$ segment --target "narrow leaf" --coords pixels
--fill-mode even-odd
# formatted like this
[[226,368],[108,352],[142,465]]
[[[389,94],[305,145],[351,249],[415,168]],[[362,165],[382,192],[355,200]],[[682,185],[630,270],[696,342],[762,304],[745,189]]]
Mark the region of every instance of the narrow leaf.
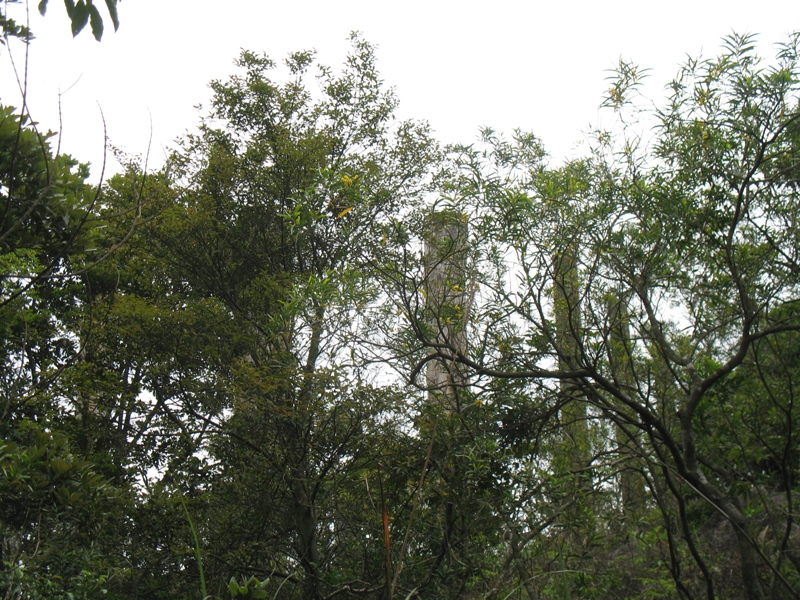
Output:
[[337,216],[337,218],[341,218],[342,217],[351,211],[353,207],[348,207],[341,211]]
[[96,6],[91,3],[88,4],[88,9],[90,16],[91,23],[91,27],[93,35],[97,41],[101,41],[103,33],[103,23],[102,18]]
[[84,0],[79,0],[77,4],[74,4],[70,16],[72,23],[72,29],[73,37],[77,36],[84,28],[88,22],[89,18],[89,12]]
[[117,0],[105,0],[109,13],[111,19],[114,26],[115,31],[117,31],[119,27],[119,22],[117,8]]

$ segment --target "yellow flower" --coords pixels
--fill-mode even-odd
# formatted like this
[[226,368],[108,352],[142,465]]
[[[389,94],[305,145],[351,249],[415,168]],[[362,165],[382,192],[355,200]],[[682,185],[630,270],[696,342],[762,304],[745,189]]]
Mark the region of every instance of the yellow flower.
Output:
[[353,185],[354,179],[350,177],[347,175],[342,175],[341,180],[341,181],[345,187],[349,187]]

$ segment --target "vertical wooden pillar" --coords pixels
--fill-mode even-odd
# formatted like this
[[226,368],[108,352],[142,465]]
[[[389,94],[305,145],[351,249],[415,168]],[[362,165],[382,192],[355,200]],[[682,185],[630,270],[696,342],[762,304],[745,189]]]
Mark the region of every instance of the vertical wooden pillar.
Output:
[[[466,216],[452,211],[440,211],[430,214],[426,221],[424,262],[425,276],[426,325],[429,339],[447,347],[446,352],[465,353],[467,348],[465,328],[471,299],[467,291],[467,268],[468,228]],[[431,398],[441,398],[450,404],[454,401],[456,388],[462,381],[460,365],[453,361],[435,360],[427,364],[427,384]]]
[[[579,249],[576,244],[571,244],[553,257],[553,293],[556,349],[558,353],[559,369],[564,371],[579,368],[581,361],[582,326],[578,258]],[[574,381],[563,379],[560,385],[560,392],[562,401],[561,418],[564,432],[562,446],[564,452],[568,454],[571,469],[585,469],[590,458],[589,436],[586,405],[579,385]]]
[[[635,397],[632,357],[632,343],[630,334],[628,304],[630,294],[619,291],[609,300],[608,312],[609,333],[608,337],[609,349],[609,364],[612,376],[626,394]],[[623,517],[627,520],[633,510],[645,502],[645,482],[638,469],[643,466],[643,462],[636,454],[639,445],[636,439],[642,435],[636,428],[618,422],[615,427],[615,440],[620,456],[624,459],[619,477],[620,498]],[[617,408],[621,416],[621,421],[636,418],[631,409],[620,403]]]

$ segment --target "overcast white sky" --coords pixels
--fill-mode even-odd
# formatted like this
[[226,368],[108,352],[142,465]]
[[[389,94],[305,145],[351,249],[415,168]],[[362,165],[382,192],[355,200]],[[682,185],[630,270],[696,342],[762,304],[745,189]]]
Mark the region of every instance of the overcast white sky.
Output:
[[[51,0],[47,17],[41,18],[30,0],[30,24],[37,38],[31,45],[28,68],[28,99],[31,112],[44,128],[58,129],[58,94],[62,90],[62,150],[92,164],[95,178],[103,155],[102,107],[111,141],[132,154],[144,154],[152,128],[151,165],[158,166],[175,138],[196,125],[200,116],[194,107],[210,99],[209,80],[228,77],[241,48],[265,53],[279,61],[291,50],[316,49],[322,62],[337,68],[349,48],[348,33],[356,29],[378,47],[378,67],[387,84],[396,88],[402,118],[426,119],[443,142],[473,142],[483,125],[505,133],[517,127],[539,135],[555,162],[579,153],[583,132],[609,118],[598,110],[609,72],[622,56],[652,70],[647,94],[658,96],[687,55],[713,56],[719,51],[721,38],[732,31],[758,33],[762,55],[774,56],[773,43],[786,40],[789,32],[800,28],[800,4],[796,0],[724,1],[520,1],[466,2],[406,0],[402,2],[307,0],[119,0],[120,30],[115,34],[110,27],[100,44],[86,31],[73,40],[61,0]],[[21,105],[7,49],[0,47],[0,103]],[[19,44],[10,48],[18,69],[24,65],[24,49]],[[24,7],[10,5],[9,14],[24,22]]]

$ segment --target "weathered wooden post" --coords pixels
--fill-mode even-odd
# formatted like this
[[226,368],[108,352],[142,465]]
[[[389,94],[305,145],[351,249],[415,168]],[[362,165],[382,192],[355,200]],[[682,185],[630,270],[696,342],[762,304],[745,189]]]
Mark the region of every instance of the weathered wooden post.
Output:
[[[578,269],[578,244],[569,244],[553,258],[553,301],[555,344],[558,355],[559,370],[566,371],[577,369],[581,363],[583,330],[581,312],[580,284]],[[586,467],[589,460],[589,436],[586,407],[583,394],[577,381],[562,378],[560,386],[560,393],[562,400],[561,416],[563,432],[563,448],[569,457],[571,468],[579,472]]]
[[[640,471],[645,465],[638,454],[642,432],[628,423],[637,419],[632,409],[618,401],[616,409],[621,415],[615,427],[615,439],[620,457],[625,459],[619,477],[621,507],[624,519],[628,521],[636,508],[642,506],[646,500],[645,493],[645,481]],[[633,345],[629,324],[630,318],[628,305],[632,294],[619,290],[609,298],[608,311],[608,322],[609,326],[608,343],[609,363],[612,378],[618,381],[624,392],[632,397],[636,395],[633,365]]]
[[[425,277],[424,290],[426,309],[426,326],[428,339],[441,347],[445,354],[465,354],[467,349],[466,330],[471,295],[468,291],[467,265],[468,247],[468,225],[466,216],[450,210],[430,213],[425,224],[425,251],[424,255]],[[462,367],[454,360],[436,359],[427,364],[427,386],[431,398],[439,398],[452,406],[456,395],[456,388],[463,382]]]

